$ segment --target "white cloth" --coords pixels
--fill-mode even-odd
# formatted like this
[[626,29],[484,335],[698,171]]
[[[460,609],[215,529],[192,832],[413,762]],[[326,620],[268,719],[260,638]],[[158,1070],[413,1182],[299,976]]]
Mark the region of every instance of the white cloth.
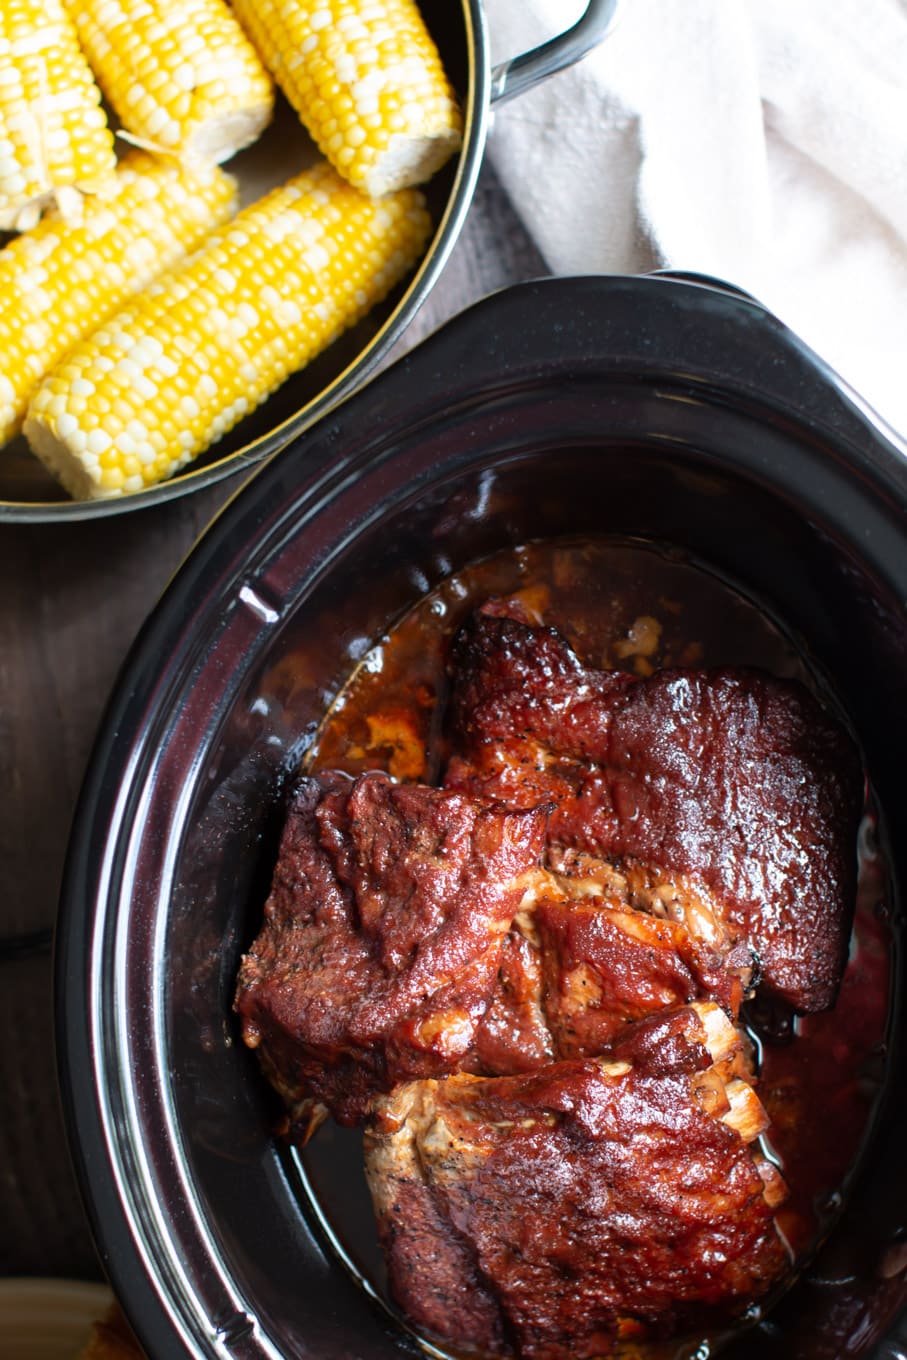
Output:
[[[617,25],[584,60],[496,110],[488,154],[553,274],[636,273],[663,266],[715,275],[752,292],[811,346],[903,436],[907,437],[907,0],[622,0]],[[581,0],[485,0],[494,61],[504,60],[567,28],[585,8]]]

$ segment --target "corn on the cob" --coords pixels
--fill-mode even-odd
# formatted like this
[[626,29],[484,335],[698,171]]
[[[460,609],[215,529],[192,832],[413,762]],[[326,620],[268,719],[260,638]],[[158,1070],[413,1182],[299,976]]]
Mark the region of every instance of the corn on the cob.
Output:
[[45,205],[59,192],[75,186],[92,189],[114,173],[116,162],[113,137],[102,108],[100,93],[78,43],[75,29],[59,0],[2,0],[0,7],[0,230],[18,229],[32,225]]
[[169,272],[72,351],[34,394],[24,427],[32,448],[76,499],[102,498],[137,491],[174,473],[214,441],[386,294],[417,259],[431,224],[421,191],[409,190],[375,201],[353,189],[323,162],[244,210],[179,269]]
[[234,0],[234,8],[258,47],[265,62],[322,152],[351,183],[375,196],[426,181],[461,144],[461,114],[436,48],[414,0]]
[[223,0],[64,0],[78,31],[79,38],[106,97],[126,131],[152,146],[219,163],[256,139],[272,116],[274,87],[253,46]]
[[79,223],[68,223],[57,213],[49,213],[33,230],[13,239],[0,253],[0,445],[19,431],[32,393],[40,381],[73,346],[162,271],[199,246],[209,232],[229,220],[235,206],[236,188],[233,179],[215,168],[183,168],[171,157],[155,159],[144,153],[132,152],[121,163],[110,198],[86,200]]

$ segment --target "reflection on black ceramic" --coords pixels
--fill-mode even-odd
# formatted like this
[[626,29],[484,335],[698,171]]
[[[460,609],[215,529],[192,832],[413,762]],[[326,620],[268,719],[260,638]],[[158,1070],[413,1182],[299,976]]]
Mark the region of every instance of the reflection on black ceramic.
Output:
[[[146,1348],[152,1356],[389,1357],[412,1353],[412,1344],[331,1254],[305,1207],[296,1167],[272,1138],[273,1105],[229,1018],[238,953],[254,931],[274,851],[275,812],[284,777],[304,753],[335,689],[388,625],[451,571],[512,543],[565,534],[624,534],[671,544],[731,579],[779,620],[813,673],[823,676],[852,723],[871,774],[893,879],[886,909],[899,946],[898,885],[907,881],[907,807],[902,792],[907,740],[902,714],[907,684],[907,464],[892,443],[782,327],[751,304],[686,282],[599,279],[548,281],[507,291],[469,311],[267,466],[202,540],[140,638],[109,711],[82,797],[66,878],[59,942],[61,1072],[74,1150],[108,1269]],[[893,1328],[907,1297],[907,1179],[901,1145],[907,1095],[899,1017],[904,953],[897,947],[887,1101],[850,1202],[812,1267],[758,1328],[731,1343],[727,1356],[866,1357]]]

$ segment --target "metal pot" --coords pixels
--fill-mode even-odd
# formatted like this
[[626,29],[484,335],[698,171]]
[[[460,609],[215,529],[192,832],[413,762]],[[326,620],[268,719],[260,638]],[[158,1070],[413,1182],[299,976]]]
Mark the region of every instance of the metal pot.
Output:
[[[249,470],[316,422],[365,381],[399,340],[438,279],[459,236],[472,201],[484,153],[492,108],[517,96],[577,60],[604,37],[616,18],[619,0],[589,0],[583,14],[572,27],[537,48],[491,68],[486,19],[482,0],[460,0],[460,4],[424,0],[422,8],[464,110],[464,142],[459,156],[426,187],[437,229],[415,276],[299,374],[294,375],[270,399],[179,476],[128,497],[85,503],[69,502],[19,437],[4,453],[0,498],[0,519],[35,521],[83,519],[122,513],[188,493]],[[301,168],[307,142],[291,109],[282,106],[282,114],[258,144],[227,167],[238,176],[244,199],[254,197]],[[296,146],[291,165],[287,160],[287,145]]]
[[[850,720],[876,791],[895,904],[907,881],[907,726],[907,452],[816,357],[760,306],[731,292],[677,279],[552,279],[504,291],[462,314],[269,463],[234,499],[199,543],[138,639],[104,721],[76,817],[62,900],[57,960],[60,1071],[72,1145],[103,1260],[143,1344],[151,1357],[393,1357],[412,1353],[410,1341],[378,1301],[377,1274],[361,1280],[328,1244],[296,1159],[274,1141],[265,1084],[232,1026],[230,1003],[239,953],[255,931],[270,872],[276,798],[341,680],[396,617],[453,570],[506,545],[563,534],[617,534],[660,543],[732,581],[796,638]],[[900,1356],[898,1319],[907,1301],[907,1181],[902,1138],[907,1109],[903,952],[897,920],[884,1105],[840,1217],[809,1269],[759,1325],[731,1342],[729,1357]]]

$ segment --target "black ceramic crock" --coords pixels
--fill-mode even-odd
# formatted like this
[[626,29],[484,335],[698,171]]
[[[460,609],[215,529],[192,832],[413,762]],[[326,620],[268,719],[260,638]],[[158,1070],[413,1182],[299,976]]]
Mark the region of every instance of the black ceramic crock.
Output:
[[[108,709],[81,798],[65,880],[57,952],[59,1062],[72,1146],[103,1261],[149,1356],[384,1360],[413,1352],[413,1343],[333,1255],[305,1203],[295,1162],[271,1135],[271,1107],[251,1056],[239,1044],[229,1005],[239,953],[255,928],[273,852],[273,812],[283,779],[304,749],[336,686],[390,622],[452,570],[506,545],[559,534],[615,534],[656,541],[726,576],[782,622],[832,688],[852,723],[878,798],[895,887],[907,883],[907,621],[907,462],[904,449],[810,351],[753,301],[700,282],[651,277],[548,280],[502,292],[463,314],[266,465],[201,539],[139,638]],[[761,1324],[732,1341],[732,1357],[901,1356],[898,1321],[907,1299],[907,1094],[900,975],[895,980],[885,1105],[843,1214],[815,1261]]]

